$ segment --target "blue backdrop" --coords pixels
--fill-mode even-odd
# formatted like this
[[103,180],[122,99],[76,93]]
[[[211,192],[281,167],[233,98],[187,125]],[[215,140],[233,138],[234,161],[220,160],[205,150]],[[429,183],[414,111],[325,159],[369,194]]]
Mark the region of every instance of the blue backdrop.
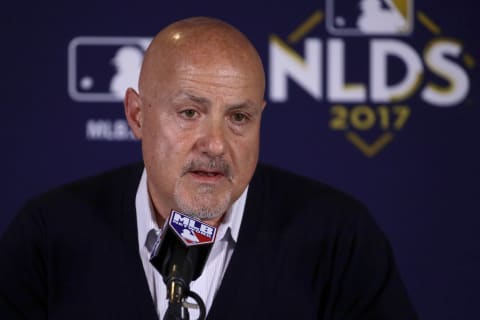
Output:
[[123,117],[123,107],[117,92],[135,78],[136,64],[150,38],[162,27],[180,18],[203,15],[225,19],[246,33],[260,52],[267,72],[267,105],[262,130],[261,160],[321,180],[344,190],[363,200],[392,242],[401,272],[413,301],[422,319],[474,319],[478,317],[480,254],[478,187],[480,161],[477,130],[480,118],[479,69],[478,13],[480,6],[477,1],[414,0],[249,1],[187,1],[183,2],[105,1],[38,2],[3,4],[1,20],[2,45],[1,134],[3,145],[1,168],[4,181],[1,186],[3,208],[0,214],[0,233],[4,230],[15,213],[26,199],[60,184],[140,159],[140,144],[132,140]]

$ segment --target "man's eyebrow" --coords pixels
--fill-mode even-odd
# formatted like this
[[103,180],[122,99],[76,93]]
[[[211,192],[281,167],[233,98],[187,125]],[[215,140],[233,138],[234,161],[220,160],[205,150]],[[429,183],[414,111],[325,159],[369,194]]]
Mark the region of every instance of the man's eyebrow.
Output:
[[241,103],[229,105],[227,108],[228,110],[243,109],[253,109],[257,106],[256,105],[253,101],[248,100],[246,101]]
[[196,95],[190,92],[185,91],[181,91],[175,95],[174,100],[178,100],[187,99],[200,105],[205,106],[207,107],[211,105],[211,101],[209,99],[202,97]]

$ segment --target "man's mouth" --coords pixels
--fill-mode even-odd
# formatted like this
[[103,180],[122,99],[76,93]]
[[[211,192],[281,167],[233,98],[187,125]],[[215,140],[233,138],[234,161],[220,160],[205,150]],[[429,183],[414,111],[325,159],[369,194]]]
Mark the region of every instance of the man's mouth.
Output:
[[220,159],[214,160],[210,160],[193,160],[188,163],[183,169],[182,175],[187,174],[196,180],[202,183],[216,183],[221,181],[226,178],[228,181],[232,181],[232,176],[230,167],[226,161]]
[[193,174],[206,177],[212,177],[223,176],[223,173],[219,172],[204,171],[198,170],[194,170],[196,171],[192,171]]
[[197,170],[191,170],[189,173],[194,179],[195,180],[201,183],[218,183],[223,180],[224,177],[225,179],[225,175],[220,171]]

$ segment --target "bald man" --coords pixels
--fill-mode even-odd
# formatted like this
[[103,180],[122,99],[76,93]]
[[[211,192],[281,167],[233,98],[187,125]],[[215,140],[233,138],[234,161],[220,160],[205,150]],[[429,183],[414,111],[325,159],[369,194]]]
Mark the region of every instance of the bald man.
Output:
[[[18,215],[0,241],[0,319],[163,319],[167,307],[166,288],[161,276],[150,263],[151,234],[161,234],[164,223],[173,209],[202,220],[217,227],[217,237],[202,275],[189,286],[204,300],[209,319],[417,319],[397,272],[390,246],[362,204],[344,194],[318,182],[258,163],[261,115],[265,106],[264,95],[265,82],[262,64],[256,50],[243,34],[224,22],[209,18],[192,18],[177,22],[163,29],[154,39],[146,52],[140,75],[139,92],[128,89],[125,96],[125,113],[131,129],[142,145],[143,163],[122,168],[64,186],[30,201]],[[198,310],[190,309],[191,320],[198,318]]]

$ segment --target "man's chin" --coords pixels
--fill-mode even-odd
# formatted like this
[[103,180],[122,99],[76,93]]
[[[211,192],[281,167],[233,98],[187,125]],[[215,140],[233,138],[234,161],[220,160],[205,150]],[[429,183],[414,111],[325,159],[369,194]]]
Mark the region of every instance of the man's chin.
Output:
[[223,210],[210,206],[208,207],[204,206],[200,206],[196,205],[195,207],[189,206],[185,206],[185,204],[178,204],[179,210],[183,213],[198,219],[203,220],[215,220],[222,217],[226,210],[227,209]]
[[217,219],[223,215],[227,211],[231,204],[232,194],[231,190],[230,190],[221,184],[213,183],[202,183],[194,182],[188,179],[180,179],[175,186],[174,195],[174,201],[180,211],[203,220],[212,220]]
[[219,218],[227,211],[230,206],[230,193],[229,193],[221,197],[215,197],[211,194],[207,195],[203,194],[194,196],[193,197],[189,196],[186,197],[179,194],[175,194],[175,202],[179,209],[181,211],[186,214],[197,218],[203,220],[213,220]]

